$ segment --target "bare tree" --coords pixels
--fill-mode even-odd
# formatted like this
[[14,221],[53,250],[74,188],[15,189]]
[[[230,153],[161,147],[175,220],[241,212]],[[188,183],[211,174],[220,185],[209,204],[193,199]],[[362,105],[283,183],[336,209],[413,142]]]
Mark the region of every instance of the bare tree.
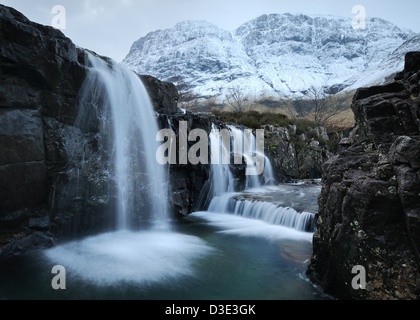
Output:
[[325,126],[330,125],[330,120],[339,113],[343,110],[341,102],[336,96],[327,96],[323,90],[315,87],[311,87],[308,91],[310,97],[313,102],[314,106],[313,112],[313,120],[317,123],[319,123]]
[[240,112],[246,111],[250,109],[252,103],[251,99],[247,96],[239,86],[233,86],[228,89],[228,92],[226,96],[225,102],[232,110],[233,111],[242,111]]
[[289,112],[289,114],[296,118],[310,120],[323,126],[330,127],[338,124],[341,120],[337,118],[337,115],[345,109],[345,98],[334,95],[327,95],[322,88],[311,86],[306,93],[305,98],[295,99],[287,101],[282,100]]
[[191,86],[187,83],[180,77],[178,76],[174,76],[176,77],[171,78],[171,82],[173,82],[176,86],[179,94],[179,98],[178,103],[180,108],[186,109],[192,111],[196,111],[194,110],[198,108],[199,95],[195,94],[191,88]]

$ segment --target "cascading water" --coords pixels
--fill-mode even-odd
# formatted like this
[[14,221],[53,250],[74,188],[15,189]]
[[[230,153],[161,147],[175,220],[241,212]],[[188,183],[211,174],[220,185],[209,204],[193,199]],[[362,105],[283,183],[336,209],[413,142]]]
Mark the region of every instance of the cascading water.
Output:
[[[208,204],[207,211],[213,213],[225,213],[257,220],[265,221],[270,224],[284,226],[298,231],[315,232],[315,214],[308,212],[299,212],[292,208],[278,204],[274,204],[269,201],[251,200],[245,199],[241,193],[235,192],[234,187],[234,178],[228,165],[212,165],[210,178],[213,189],[212,198],[207,200]],[[269,186],[275,184],[271,163],[267,156],[259,154],[256,147],[256,137],[252,134],[247,134],[242,130],[234,126],[228,126],[232,138],[230,148],[231,152],[239,155],[244,158],[247,166],[252,166],[253,162],[250,155],[257,154],[264,157],[264,171],[260,176],[254,175],[250,175],[246,176],[246,180],[245,191],[253,190],[254,195],[263,192],[261,188],[265,186]],[[214,124],[211,136],[211,141],[219,141],[220,138]]]
[[85,106],[100,101],[104,110],[108,111],[112,125],[112,137],[110,141],[114,155],[113,164],[114,175],[117,193],[117,229],[130,229],[133,216],[145,216],[153,222],[165,223],[167,216],[167,181],[164,168],[155,161],[156,146],[154,142],[158,127],[153,108],[147,92],[139,77],[130,71],[112,61],[99,58],[90,54],[89,59],[91,69],[85,82],[81,96],[81,110]]
[[[245,145],[251,147],[255,146],[255,137],[252,135],[245,135],[243,131],[233,126],[228,126],[231,132],[233,140],[233,149],[235,153],[238,153],[244,157],[246,161],[247,165],[249,165],[252,163],[249,154],[245,152]],[[254,188],[262,186],[260,182],[259,176],[254,175],[250,175],[246,177],[246,188]]]
[[263,184],[266,185],[273,185],[276,183],[274,178],[273,169],[271,163],[271,162],[267,156],[263,156],[265,157],[265,163],[263,175],[263,180],[264,178]]
[[[241,159],[245,158],[245,165],[252,167],[252,160],[250,156],[253,150],[245,150],[245,145],[252,149],[256,145],[255,140],[255,136],[251,135],[245,135],[243,131],[233,126],[228,126],[228,129],[221,129],[230,131],[228,135],[223,135],[216,125],[212,123],[212,129],[209,136],[210,149],[212,154],[212,161],[210,169],[210,178],[204,186],[200,208],[208,208],[213,198],[237,191],[237,184],[230,168],[230,163],[232,159],[231,154],[239,155]],[[261,187],[260,177],[255,175],[248,175],[246,178],[245,189]],[[269,163],[269,159],[265,157],[265,161],[266,165],[264,170],[263,175],[265,181],[274,181],[271,164]],[[223,155],[229,156],[228,163],[223,163]],[[229,135],[229,142],[222,140]],[[226,143],[229,143],[228,148],[226,147]]]
[[[212,251],[201,238],[173,231],[167,214],[168,192],[168,176],[164,166],[160,165],[156,159],[158,125],[154,110],[145,87],[137,75],[112,61],[89,55],[90,69],[80,94],[80,118],[85,122],[90,122],[86,117],[89,109],[101,110],[103,117],[100,132],[109,145],[106,150],[111,153],[110,160],[110,175],[115,184],[117,203],[117,230],[115,231],[64,244],[46,251],[44,255],[56,264],[65,265],[67,270],[84,281],[99,286],[113,286],[124,283],[149,284],[153,282],[162,282],[194,273],[193,265],[197,259]],[[148,230],[142,226],[137,231],[132,223],[134,220],[145,221],[153,226]]]
[[222,157],[223,153],[229,154],[225,147],[224,143],[222,141],[222,137],[219,131],[213,123],[212,128],[210,133],[210,137],[209,141],[211,145],[219,147],[218,154],[219,152],[218,163],[216,164],[211,164],[211,175],[213,196],[221,195],[227,192],[234,192],[234,179],[228,164],[223,164]]
[[247,218],[261,220],[274,225],[280,225],[300,231],[315,232],[315,219],[313,213],[305,212],[298,212],[294,209],[290,207],[285,207],[266,201],[256,201],[243,199],[241,194],[237,193],[235,194],[227,194],[214,198],[209,207],[208,211],[211,212],[227,213]]
[[[300,217],[296,211],[281,208],[283,203],[285,208],[293,208],[287,189],[267,186],[267,182],[273,180],[267,157],[261,179],[250,178],[246,190],[234,193],[236,182],[230,166],[225,164],[212,167],[211,180],[213,197],[209,210],[214,212],[196,212],[187,219],[201,218],[208,221],[208,226],[194,223],[173,224],[165,218],[167,199],[166,190],[166,179],[164,167],[157,164],[155,142],[157,128],[155,116],[142,84],[135,74],[123,69],[115,63],[91,56],[91,67],[81,94],[81,120],[89,124],[89,113],[93,110],[99,110],[103,119],[99,126],[99,134],[104,137],[98,144],[106,156],[98,159],[110,167],[110,173],[103,175],[110,178],[115,186],[118,205],[116,209],[118,218],[117,230],[66,243],[44,251],[40,264],[50,272],[52,264],[65,267],[69,288],[63,295],[50,288],[50,279],[45,283],[44,270],[40,278],[31,262],[23,265],[29,266],[27,278],[22,276],[21,268],[6,268],[20,270],[14,278],[0,271],[0,297],[6,282],[9,290],[32,291],[38,277],[40,292],[35,292],[36,297],[80,299],[98,298],[153,299],[177,300],[184,299],[230,299],[235,300],[313,298],[313,288],[299,276],[305,272],[305,262],[310,256],[312,233],[296,231],[306,224],[304,215]],[[158,224],[170,227],[135,230],[131,223],[133,216],[143,215],[146,209],[150,214],[145,215]],[[285,198],[265,202],[263,193],[271,187],[274,195],[284,194]],[[315,192],[307,202],[298,192],[292,196],[307,207],[309,203],[316,203]],[[213,141],[221,138],[215,130],[210,137]],[[224,233],[220,236],[209,236],[209,233]],[[274,225],[269,223],[279,223],[287,226]],[[215,232],[214,226],[223,229]],[[276,244],[267,243],[267,238]],[[291,285],[291,280],[296,281],[296,285]]]
[[[234,193],[236,185],[242,185],[243,181],[234,181],[234,173],[233,166],[227,165],[213,166],[211,176],[212,190],[215,195],[211,204],[211,210],[231,213],[203,212],[210,223],[197,222],[176,224],[165,218],[167,202],[167,171],[156,162],[156,138],[157,126],[154,112],[143,85],[137,76],[111,61],[89,56],[91,66],[83,89],[80,93],[81,101],[78,128],[83,135],[84,125],[88,126],[90,134],[98,134],[97,148],[103,152],[93,153],[101,167],[101,179],[109,180],[111,199],[116,198],[117,229],[113,231],[65,243],[44,251],[42,255],[30,255],[27,260],[14,260],[0,266],[0,297],[23,299],[30,297],[37,299],[161,299],[165,300],[198,299],[244,300],[265,299],[269,300],[314,298],[314,288],[300,277],[305,271],[305,261],[311,257],[311,233],[300,232],[289,227],[299,226],[299,217],[279,214],[281,198],[273,205],[252,197],[261,197],[262,189],[268,189],[267,182],[273,179],[267,157],[261,179],[250,178],[245,191]],[[52,279],[46,276],[57,265],[64,266],[67,277],[69,290],[52,290],[51,285],[56,277]],[[140,218],[155,221],[153,228],[135,228],[132,221]],[[287,227],[265,223],[285,220]],[[86,170],[80,170],[80,181],[85,181]],[[217,141],[220,137],[215,130],[210,138]],[[214,225],[219,226],[223,229],[215,232]],[[274,194],[280,194],[276,185]],[[104,203],[114,202],[105,198]],[[276,244],[266,241],[267,237]],[[100,113],[92,117],[92,112]]]
[[[244,133],[245,132],[232,125],[228,126],[228,127],[231,132],[233,140],[232,143],[232,150],[239,153],[244,157],[248,165],[252,164],[252,160],[249,155],[251,153],[246,151],[244,146],[249,146],[254,153],[254,150],[257,155],[258,153],[256,146],[256,137],[252,134],[249,135]],[[263,155],[264,159],[264,170],[261,177],[260,176],[252,175],[247,176],[246,188],[257,188],[262,186],[260,185],[266,185],[274,183],[273,169],[272,168],[271,163],[267,156]],[[242,148],[238,148],[239,145]]]

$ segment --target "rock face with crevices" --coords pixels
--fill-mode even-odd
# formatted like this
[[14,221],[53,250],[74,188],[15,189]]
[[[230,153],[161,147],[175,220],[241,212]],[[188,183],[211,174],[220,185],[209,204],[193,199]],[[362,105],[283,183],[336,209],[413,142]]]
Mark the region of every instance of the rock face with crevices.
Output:
[[[50,210],[61,196],[55,190],[69,182],[69,175],[65,174],[68,155],[64,138],[69,132],[77,133],[73,125],[78,113],[77,95],[86,75],[84,51],[78,48],[58,30],[31,22],[20,13],[11,8],[0,5],[0,147],[2,151],[0,157],[0,256],[7,256],[29,251],[34,248],[50,246],[55,242],[51,230],[61,229],[59,221],[65,217],[64,213],[56,215]],[[82,142],[89,144],[90,138],[86,136]]]
[[[420,143],[419,132],[420,52],[411,52],[406,55],[404,70],[397,75],[394,82],[385,86],[379,86],[359,89],[355,95],[352,106],[356,121],[356,126],[347,138],[343,139],[340,154],[332,158],[323,165],[323,187],[319,199],[319,212],[317,228],[313,241],[313,255],[307,273],[311,280],[322,287],[328,293],[342,299],[420,299]],[[362,274],[352,272],[354,266],[361,266],[366,270],[366,289],[353,289],[362,283],[355,280]]]
[[[0,259],[52,246],[59,239],[89,235],[111,229],[115,224],[115,185],[110,177],[110,159],[112,155],[105,135],[101,133],[105,111],[102,105],[88,106],[80,104],[80,93],[88,73],[87,50],[78,48],[58,30],[32,22],[13,8],[0,5],[0,199]],[[168,114],[177,111],[178,94],[174,85],[148,76],[140,76],[147,88],[156,111]]]

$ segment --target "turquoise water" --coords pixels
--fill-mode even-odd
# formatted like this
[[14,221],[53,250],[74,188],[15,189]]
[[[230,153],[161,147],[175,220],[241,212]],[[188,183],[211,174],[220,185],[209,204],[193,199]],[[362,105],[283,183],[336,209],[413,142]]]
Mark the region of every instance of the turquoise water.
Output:
[[[92,299],[181,300],[308,300],[329,299],[306,279],[305,272],[312,253],[312,233],[298,231],[280,226],[271,225],[264,222],[228,214],[203,212],[198,212],[182,220],[173,222],[171,229],[145,230],[136,232],[124,231],[103,234],[58,245],[54,248],[34,254],[18,257],[0,263],[0,299]],[[53,290],[51,283],[54,276],[51,272],[53,265],[61,265],[66,269],[65,290]]]

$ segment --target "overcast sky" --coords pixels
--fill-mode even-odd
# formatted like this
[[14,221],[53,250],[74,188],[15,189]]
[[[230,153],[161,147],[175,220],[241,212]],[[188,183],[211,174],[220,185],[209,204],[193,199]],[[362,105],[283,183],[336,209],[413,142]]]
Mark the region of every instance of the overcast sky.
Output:
[[70,38],[79,46],[93,50],[102,55],[108,56],[119,62],[127,55],[132,44],[136,40],[150,32],[159,29],[170,28],[178,22],[189,19],[200,19],[209,21],[224,29],[233,30],[245,22],[263,14],[289,12],[294,13],[334,15],[346,17],[353,17],[352,8],[357,5],[364,5],[368,17],[379,17],[390,21],[401,27],[407,28],[420,33],[420,0],[321,0],[178,0],[0,0],[1,4],[13,7],[21,12],[30,19],[41,24],[51,25],[55,16],[52,12],[52,8],[56,5],[62,5],[66,11],[66,29],[62,30],[64,34]]

